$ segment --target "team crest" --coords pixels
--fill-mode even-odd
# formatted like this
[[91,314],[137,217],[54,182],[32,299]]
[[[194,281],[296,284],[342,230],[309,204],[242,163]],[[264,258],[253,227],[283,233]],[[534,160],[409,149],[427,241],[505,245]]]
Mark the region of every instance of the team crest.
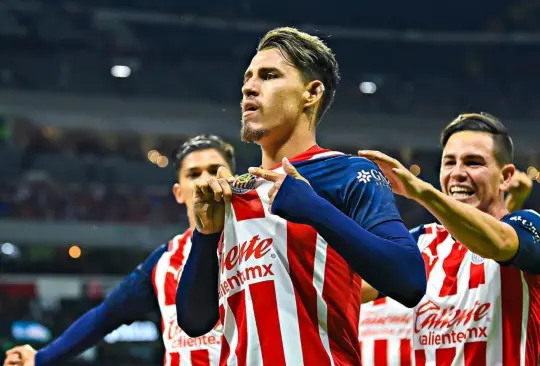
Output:
[[471,260],[473,264],[480,264],[484,262],[485,260],[486,259],[480,256],[480,255],[473,253],[472,254]]
[[249,173],[246,173],[239,176],[232,182],[231,187],[233,194],[244,194],[251,190],[255,188],[257,180],[256,176]]

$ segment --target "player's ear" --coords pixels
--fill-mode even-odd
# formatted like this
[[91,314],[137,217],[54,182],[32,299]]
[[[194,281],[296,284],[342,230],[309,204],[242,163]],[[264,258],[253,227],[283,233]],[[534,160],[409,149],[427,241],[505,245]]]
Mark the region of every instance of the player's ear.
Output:
[[304,92],[305,104],[306,109],[315,107],[323,97],[325,89],[324,84],[319,80],[315,80],[310,82],[306,86],[306,91]]
[[185,198],[182,193],[180,185],[181,184],[175,183],[172,188],[172,191],[177,203],[182,204],[186,203],[185,202]]
[[500,189],[503,191],[507,191],[510,187],[512,182],[512,178],[515,173],[516,173],[516,169],[514,165],[512,164],[508,164],[503,166],[501,170],[500,183]]

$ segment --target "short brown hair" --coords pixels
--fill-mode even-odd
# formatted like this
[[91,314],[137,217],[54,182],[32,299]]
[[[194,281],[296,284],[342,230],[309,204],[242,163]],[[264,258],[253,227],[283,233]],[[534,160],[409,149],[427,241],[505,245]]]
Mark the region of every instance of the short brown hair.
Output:
[[316,116],[317,123],[321,120],[333,101],[337,85],[340,79],[338,63],[331,49],[318,37],[302,32],[295,28],[289,27],[281,27],[272,30],[265,34],[258,44],[257,51],[272,48],[277,48],[286,60],[296,67],[301,73],[305,82],[309,82],[315,80],[320,80],[323,84],[325,89],[320,108]]
[[447,125],[441,134],[441,145],[444,148],[451,136],[456,133],[464,131],[475,131],[488,133],[492,135],[494,144],[494,151],[495,157],[499,165],[513,164],[514,149],[512,140],[509,135],[507,129],[499,119],[487,113],[481,112],[479,113],[469,113],[460,115]]

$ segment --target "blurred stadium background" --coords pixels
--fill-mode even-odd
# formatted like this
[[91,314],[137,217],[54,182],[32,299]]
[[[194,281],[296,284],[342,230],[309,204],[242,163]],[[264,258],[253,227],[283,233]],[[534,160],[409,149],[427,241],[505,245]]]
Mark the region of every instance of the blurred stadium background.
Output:
[[[175,203],[170,190],[176,176],[167,156],[187,138],[200,133],[215,133],[235,143],[240,173],[259,161],[258,147],[239,143],[239,106],[241,77],[260,36],[275,25],[292,25],[324,37],[337,54],[343,77],[335,104],[320,127],[319,144],[353,154],[359,148],[377,148],[397,156],[425,179],[437,185],[439,162],[438,132],[460,112],[485,111],[502,118],[515,138],[517,165],[540,183],[540,32],[540,2],[533,0],[492,0],[437,2],[427,0],[329,3],[323,0],[258,2],[253,0],[188,2],[165,0],[2,0],[0,4],[0,346],[5,350],[16,344],[29,343],[38,348],[61,333],[75,318],[94,305],[154,248],[188,225],[183,208]],[[157,316],[149,315],[148,320],[118,330],[71,365],[160,365],[163,354]],[[402,215],[410,227],[431,220],[429,214],[416,204],[399,199]],[[526,206],[540,211],[540,190],[536,184]]]

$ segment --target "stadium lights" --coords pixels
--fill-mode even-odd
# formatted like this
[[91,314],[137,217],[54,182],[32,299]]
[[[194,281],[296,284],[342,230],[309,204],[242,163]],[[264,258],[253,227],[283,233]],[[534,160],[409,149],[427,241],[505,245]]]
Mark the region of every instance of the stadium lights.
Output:
[[68,253],[71,258],[76,259],[80,258],[82,252],[81,248],[76,245],[74,245],[69,248]]
[[113,77],[120,78],[126,78],[130,76],[131,74],[131,69],[129,66],[123,65],[113,65],[111,69],[111,74]]
[[157,165],[161,168],[163,168],[167,167],[168,163],[168,158],[165,156],[161,155],[158,159],[157,161]]
[[361,82],[359,86],[360,91],[365,94],[373,94],[377,91],[377,87],[375,83],[373,82]]
[[412,174],[416,176],[418,176],[420,174],[421,170],[420,166],[416,164],[412,164],[414,165],[411,165],[410,169],[409,169]]

